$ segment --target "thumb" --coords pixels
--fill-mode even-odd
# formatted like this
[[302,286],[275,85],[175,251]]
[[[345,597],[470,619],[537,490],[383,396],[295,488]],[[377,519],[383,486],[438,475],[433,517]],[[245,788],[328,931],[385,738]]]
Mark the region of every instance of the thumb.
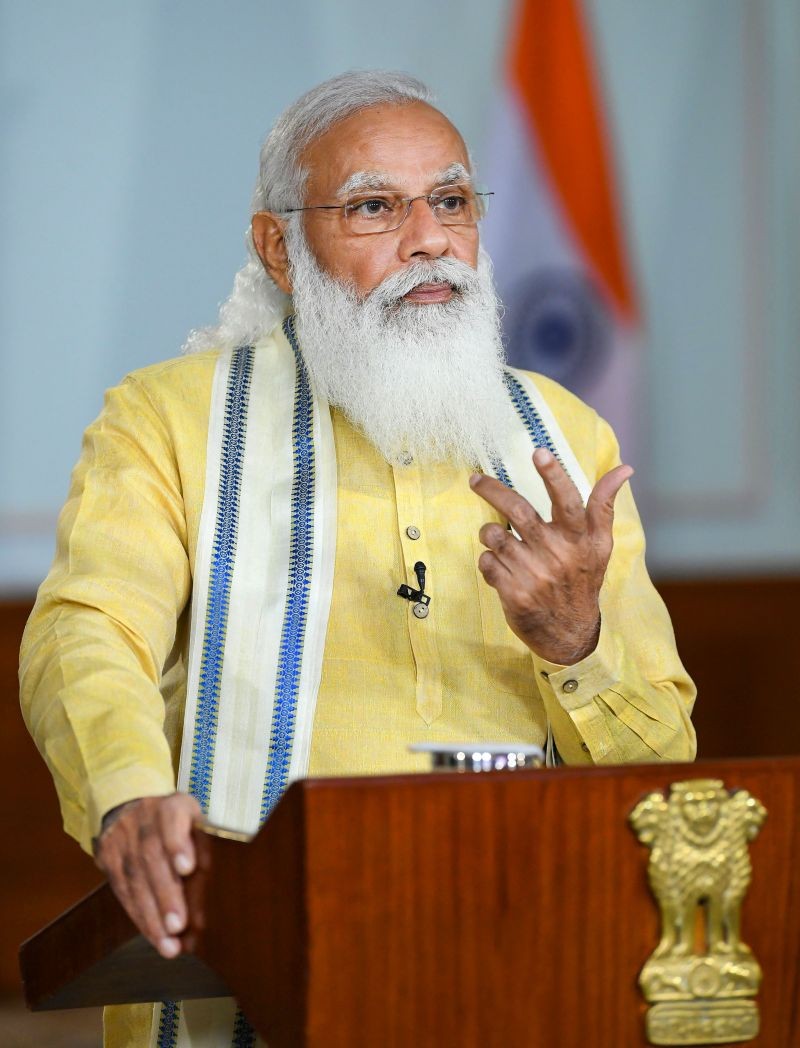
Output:
[[594,486],[587,502],[586,511],[588,529],[592,539],[603,544],[608,543],[610,547],[614,515],[614,505],[616,497],[623,484],[630,479],[634,472],[632,466],[621,464],[603,475]]

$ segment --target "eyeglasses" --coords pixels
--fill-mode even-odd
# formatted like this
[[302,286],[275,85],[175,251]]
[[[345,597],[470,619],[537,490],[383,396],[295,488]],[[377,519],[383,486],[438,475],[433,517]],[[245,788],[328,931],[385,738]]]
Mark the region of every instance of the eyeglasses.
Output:
[[362,191],[350,194],[343,204],[313,206],[285,209],[285,214],[312,210],[340,210],[350,232],[359,235],[388,232],[399,228],[408,216],[412,204],[418,200],[425,200],[440,224],[444,226],[474,226],[487,214],[490,192],[476,192],[468,187],[452,185],[438,188],[429,194],[409,198],[396,193],[386,192]]

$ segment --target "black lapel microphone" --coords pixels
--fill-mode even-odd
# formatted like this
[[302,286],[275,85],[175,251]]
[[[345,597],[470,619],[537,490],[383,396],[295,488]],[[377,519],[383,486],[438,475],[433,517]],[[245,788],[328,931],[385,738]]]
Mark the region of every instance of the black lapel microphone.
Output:
[[431,597],[425,593],[426,565],[421,561],[417,561],[414,565],[414,570],[417,580],[418,590],[403,583],[397,591],[397,595],[414,603],[413,611],[416,617],[423,618],[427,616]]

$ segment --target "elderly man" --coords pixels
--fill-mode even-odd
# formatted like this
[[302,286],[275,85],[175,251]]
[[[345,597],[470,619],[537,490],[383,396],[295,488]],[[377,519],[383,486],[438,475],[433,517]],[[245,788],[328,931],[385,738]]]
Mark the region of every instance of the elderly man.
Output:
[[[108,394],[102,414],[89,429],[60,525],[57,557],[39,595],[23,644],[22,697],[32,732],[55,777],[67,830],[94,853],[127,911],[164,957],[178,954],[187,916],[181,879],[194,868],[191,825],[201,814],[218,824],[254,832],[294,776],[417,770],[407,745],[422,740],[532,742],[546,746],[551,764],[693,758],[692,687],[678,659],[668,617],[645,572],[641,530],[611,429],[589,409],[551,381],[504,369],[489,262],[480,249],[478,225],[486,206],[461,137],[416,79],[396,74],[352,72],[320,85],[284,112],[263,147],[251,232],[252,258],[239,275],[216,329],[192,333],[187,356],[135,373]],[[232,1001],[108,1009],[106,1042],[118,1045],[254,1044],[254,1036]]]

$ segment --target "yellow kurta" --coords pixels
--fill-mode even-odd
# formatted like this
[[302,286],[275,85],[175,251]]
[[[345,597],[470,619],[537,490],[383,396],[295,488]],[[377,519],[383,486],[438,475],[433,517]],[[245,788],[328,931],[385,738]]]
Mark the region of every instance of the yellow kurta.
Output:
[[[312,740],[310,774],[352,774],[424,769],[425,761],[407,752],[407,744],[423,740],[544,742],[549,717],[560,753],[568,763],[693,758],[695,738],[688,718],[695,692],[679,661],[668,616],[645,571],[643,535],[627,484],[616,500],[615,545],[601,597],[602,629],[596,652],[569,669],[543,662],[510,633],[498,599],[477,570],[479,527],[498,515],[468,487],[468,472],[445,465],[393,469],[338,412],[332,412],[338,474],[337,538],[333,596]],[[183,715],[188,610],[205,476],[206,434],[216,353],[205,353],[146,368],[109,392],[102,415],[88,430],[59,526],[55,563],[41,589],[23,641],[21,672],[22,701],[27,723],[56,781],[66,829],[88,850],[105,811],[133,797],[173,791]],[[591,483],[620,461],[610,428],[576,398],[549,380],[536,379]],[[413,563],[424,561],[432,603],[427,619],[417,619],[396,592],[400,582],[414,583]],[[146,1020],[145,1009],[118,1012],[111,1045],[135,1045]]]

